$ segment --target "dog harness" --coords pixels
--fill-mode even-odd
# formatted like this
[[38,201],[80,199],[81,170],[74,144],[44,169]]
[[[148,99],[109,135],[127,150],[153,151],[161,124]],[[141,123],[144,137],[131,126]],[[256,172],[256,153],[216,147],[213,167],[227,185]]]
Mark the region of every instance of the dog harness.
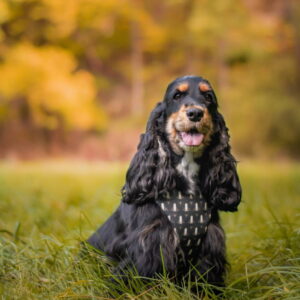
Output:
[[180,247],[179,252],[180,256],[179,262],[182,261],[186,264],[187,261],[195,261],[198,257],[198,251],[201,241],[207,230],[207,228],[211,218],[211,209],[201,194],[196,196],[188,195],[184,195],[180,192],[175,192],[170,195],[168,192],[167,195],[157,202],[172,224],[174,229],[178,236],[180,241]]

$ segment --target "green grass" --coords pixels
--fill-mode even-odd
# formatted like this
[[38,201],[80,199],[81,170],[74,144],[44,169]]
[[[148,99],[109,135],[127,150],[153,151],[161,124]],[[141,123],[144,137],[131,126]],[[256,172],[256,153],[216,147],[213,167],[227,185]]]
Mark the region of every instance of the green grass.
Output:
[[[103,222],[118,205],[121,187],[123,183],[126,165],[93,163],[94,164],[63,162],[18,164],[4,163],[0,164],[0,296],[4,299],[102,299],[110,298],[131,299],[198,299],[190,290],[193,283],[189,282],[183,287],[176,286],[165,277],[144,283],[136,276],[126,285],[121,281],[117,282],[111,281],[110,262],[104,264],[97,254],[88,259],[78,256],[79,242],[88,237],[99,224]],[[222,220],[227,236],[228,257],[231,264],[231,268],[227,277],[227,286],[224,293],[226,299],[300,299],[300,165],[294,164],[279,165],[251,163],[240,163],[239,168],[243,189],[243,200],[238,213],[222,213]],[[208,291],[210,286],[204,285]]]

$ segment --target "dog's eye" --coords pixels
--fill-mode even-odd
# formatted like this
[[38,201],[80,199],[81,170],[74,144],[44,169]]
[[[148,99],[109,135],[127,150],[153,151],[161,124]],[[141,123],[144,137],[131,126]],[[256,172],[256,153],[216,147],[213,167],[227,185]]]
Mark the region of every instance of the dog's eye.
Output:
[[185,95],[185,93],[178,91],[174,94],[173,99],[178,100],[181,98],[182,98],[183,95]]
[[209,93],[205,93],[204,98],[205,96],[205,99],[211,102],[213,99],[212,95]]

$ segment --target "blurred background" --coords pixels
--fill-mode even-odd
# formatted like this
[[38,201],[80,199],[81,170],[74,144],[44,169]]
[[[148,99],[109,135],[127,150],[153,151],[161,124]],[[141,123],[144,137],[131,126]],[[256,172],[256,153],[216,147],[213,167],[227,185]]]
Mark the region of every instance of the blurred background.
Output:
[[[83,241],[102,223],[109,217],[120,201],[120,191],[130,159],[135,152],[140,135],[144,130],[150,112],[156,103],[163,98],[167,84],[177,77],[188,74],[200,75],[208,79],[216,92],[222,113],[230,130],[233,152],[239,162],[238,171],[243,189],[243,198],[237,214],[221,213],[222,221],[227,236],[228,258],[232,266],[228,278],[227,299],[299,299],[300,291],[300,162],[300,0],[0,0],[0,295],[6,299],[92,299],[112,296],[110,285],[104,280],[112,275],[108,271],[99,277],[100,264],[74,263],[74,254],[78,253],[79,241]],[[140,284],[129,283],[116,296],[119,300],[121,293],[127,294],[121,299],[193,299],[189,292],[169,287],[165,281],[145,294]]]
[[0,0],[0,158],[8,160],[27,160],[63,157],[93,160],[129,160],[135,151],[139,135],[143,131],[151,108],[162,99],[167,84],[175,78],[187,74],[201,75],[211,82],[217,94],[222,112],[230,129],[234,152],[238,158],[249,158],[290,160],[299,158],[300,136],[300,110],[299,106],[300,78],[300,2],[296,0],[141,0]]

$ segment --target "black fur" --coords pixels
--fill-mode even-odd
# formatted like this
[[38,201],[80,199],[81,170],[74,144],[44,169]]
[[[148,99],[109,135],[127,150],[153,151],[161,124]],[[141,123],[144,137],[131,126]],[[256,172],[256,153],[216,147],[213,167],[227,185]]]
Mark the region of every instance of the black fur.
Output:
[[[197,190],[201,191],[212,208],[211,220],[199,249],[199,261],[196,267],[206,280],[215,285],[223,286],[226,266],[225,243],[224,232],[220,225],[218,211],[236,211],[241,199],[241,189],[236,169],[236,162],[230,151],[228,130],[222,116],[218,111],[217,99],[213,91],[199,92],[198,86],[199,82],[209,83],[200,77],[190,76],[177,79],[169,85],[163,101],[157,104],[148,121],[146,131],[141,137],[136,154],[132,160],[126,176],[126,182],[122,190],[122,201],[116,212],[87,240],[91,245],[103,251],[118,262],[117,272],[122,273],[129,267],[134,266],[141,276],[152,277],[162,272],[164,263],[165,268],[170,275],[184,276],[189,267],[179,269],[177,253],[178,246],[171,223],[155,201],[166,193],[175,189],[184,192],[188,189],[188,180],[175,169],[183,157],[175,153],[170,144],[166,130],[166,122],[170,115],[178,110],[181,105],[191,105],[196,104],[208,109],[213,121],[214,129],[210,142],[200,157],[194,159],[200,166],[199,174],[195,178]],[[188,82],[190,87],[189,92],[178,96],[180,101],[175,100],[176,86],[182,82]]]

